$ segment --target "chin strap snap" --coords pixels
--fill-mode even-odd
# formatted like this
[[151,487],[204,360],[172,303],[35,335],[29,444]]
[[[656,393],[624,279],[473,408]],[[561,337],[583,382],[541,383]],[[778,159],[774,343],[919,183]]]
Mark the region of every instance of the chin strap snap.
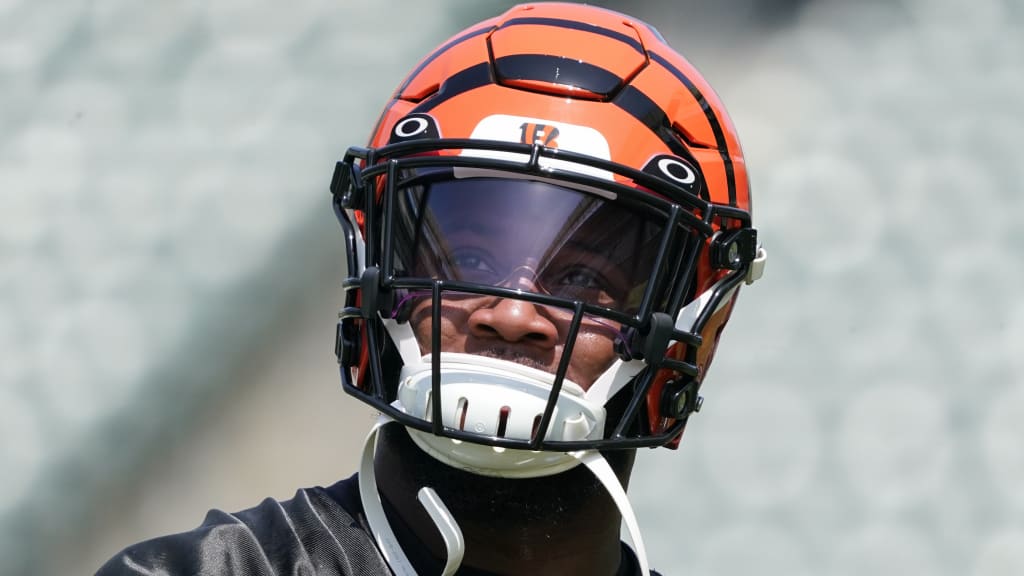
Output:
[[[396,576],[418,576],[404,553],[391,528],[383,509],[375,476],[374,461],[377,437],[381,428],[394,420],[382,414],[367,436],[362,454],[359,473],[359,484],[360,496],[371,532],[385,560]],[[625,491],[611,467],[600,452],[588,450],[568,453],[589,469],[605,488],[614,501],[626,526],[629,538],[641,568],[641,574],[648,575],[650,571],[647,555],[636,517]],[[454,518],[435,491],[429,487],[422,487],[418,492],[418,499],[433,521],[445,544],[447,557],[442,576],[453,576],[460,566],[464,557],[465,543],[461,530]]]

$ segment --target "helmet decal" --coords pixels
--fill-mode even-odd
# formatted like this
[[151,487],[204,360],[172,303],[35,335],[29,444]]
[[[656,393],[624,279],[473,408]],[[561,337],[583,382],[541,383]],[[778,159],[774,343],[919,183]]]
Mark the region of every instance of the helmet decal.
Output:
[[[484,117],[474,128],[470,136],[472,139],[514,142],[530,145],[541,145],[547,148],[574,152],[606,160],[611,160],[610,146],[604,135],[594,128],[546,119],[499,114]],[[540,166],[572,170],[606,179],[611,179],[611,174],[605,170],[571,163],[563,160],[544,158],[539,161]],[[460,153],[464,155],[492,158],[502,158],[526,160],[529,155],[498,151],[485,151],[466,149]],[[456,173],[460,178],[476,172],[457,169]]]
[[521,127],[520,142],[526,144],[539,144],[549,148],[558,148],[558,138],[560,131],[556,125],[531,122],[522,122]]
[[492,114],[480,120],[470,134],[470,138],[481,140],[497,140],[509,142],[517,142],[530,145],[538,144],[549,148],[575,152],[607,160],[611,159],[610,147],[607,138],[598,130],[588,126],[573,124],[566,122],[539,118],[502,114]]
[[441,134],[436,122],[429,114],[411,114],[396,123],[392,129],[389,143],[395,143],[419,139],[433,139],[440,138]]
[[654,156],[644,166],[642,170],[657,177],[670,180],[685,188],[692,193],[706,197],[703,192],[702,179],[698,170],[693,163],[675,156],[662,154]]

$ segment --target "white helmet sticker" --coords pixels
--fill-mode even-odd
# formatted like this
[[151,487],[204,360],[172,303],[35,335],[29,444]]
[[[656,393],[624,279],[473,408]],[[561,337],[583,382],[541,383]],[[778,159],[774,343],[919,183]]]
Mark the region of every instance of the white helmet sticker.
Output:
[[[486,117],[479,122],[471,134],[471,138],[543,145],[547,147],[574,152],[606,160],[611,160],[610,147],[606,138],[595,128],[544,119],[499,114]],[[540,163],[542,167],[571,171],[610,180],[612,176],[610,172],[592,167],[557,159],[541,158]],[[511,160],[523,162],[529,159],[527,155],[500,151],[478,150],[463,150],[462,155],[478,157]],[[463,170],[456,170],[457,177],[476,175],[468,173],[462,174]]]

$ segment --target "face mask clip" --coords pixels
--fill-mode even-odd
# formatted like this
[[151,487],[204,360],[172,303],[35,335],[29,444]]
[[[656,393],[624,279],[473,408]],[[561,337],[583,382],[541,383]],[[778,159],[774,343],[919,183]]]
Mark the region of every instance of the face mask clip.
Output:
[[719,231],[712,237],[709,254],[712,267],[719,269],[737,270],[754,261],[757,256],[757,230],[750,228],[743,228],[735,230]]
[[394,294],[392,290],[383,288],[380,277],[380,270],[375,266],[366,268],[360,278],[361,302],[361,313],[363,318],[370,319],[379,313],[390,315],[394,308]]
[[344,209],[357,209],[361,208],[364,200],[365,190],[360,168],[355,162],[356,157],[353,153],[354,149],[350,149],[345,155],[343,160],[337,162],[331,179],[330,190],[336,200]]
[[662,416],[678,420],[685,420],[692,412],[699,412],[704,398],[697,394],[701,383],[694,378],[687,381],[671,380],[665,383],[662,393],[660,405]]

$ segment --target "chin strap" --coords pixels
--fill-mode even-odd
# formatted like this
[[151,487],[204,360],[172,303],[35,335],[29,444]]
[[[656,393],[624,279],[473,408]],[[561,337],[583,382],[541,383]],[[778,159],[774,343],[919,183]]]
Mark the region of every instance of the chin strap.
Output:
[[417,492],[418,499],[433,520],[443,539],[446,549],[446,563],[441,576],[449,576],[454,575],[464,559],[465,544],[461,530],[454,518],[443,502],[433,489],[429,487],[423,487]]
[[[391,528],[383,509],[376,480],[374,466],[374,458],[377,437],[381,428],[394,420],[382,414],[369,433],[364,444],[359,473],[359,488],[361,501],[373,536],[386,562],[392,570],[395,576],[418,576],[401,547]],[[447,557],[442,576],[453,576],[461,564],[464,556],[465,546],[462,532],[450,512],[433,489],[429,487],[421,487],[417,496],[440,533],[445,544]]]
[[640,573],[646,576],[651,573],[645,548],[636,517],[627,495],[618,478],[604,457],[600,452],[591,450],[572,452],[568,453],[586,466],[603,485],[615,503],[626,526],[630,541],[638,560],[641,569]]
[[[360,496],[371,532],[385,560],[396,576],[418,576],[401,547],[391,528],[383,509],[375,476],[374,461],[377,437],[381,428],[394,420],[382,414],[367,436],[362,454],[359,475]],[[588,450],[568,453],[587,467],[602,484],[614,501],[626,526],[629,538],[641,568],[641,574],[648,575],[650,571],[645,548],[637,520],[625,491],[611,467],[600,452]],[[465,542],[460,528],[452,515],[435,491],[429,487],[422,487],[416,496],[435,524],[444,541],[447,557],[442,576],[453,576],[461,564],[465,553]]]

